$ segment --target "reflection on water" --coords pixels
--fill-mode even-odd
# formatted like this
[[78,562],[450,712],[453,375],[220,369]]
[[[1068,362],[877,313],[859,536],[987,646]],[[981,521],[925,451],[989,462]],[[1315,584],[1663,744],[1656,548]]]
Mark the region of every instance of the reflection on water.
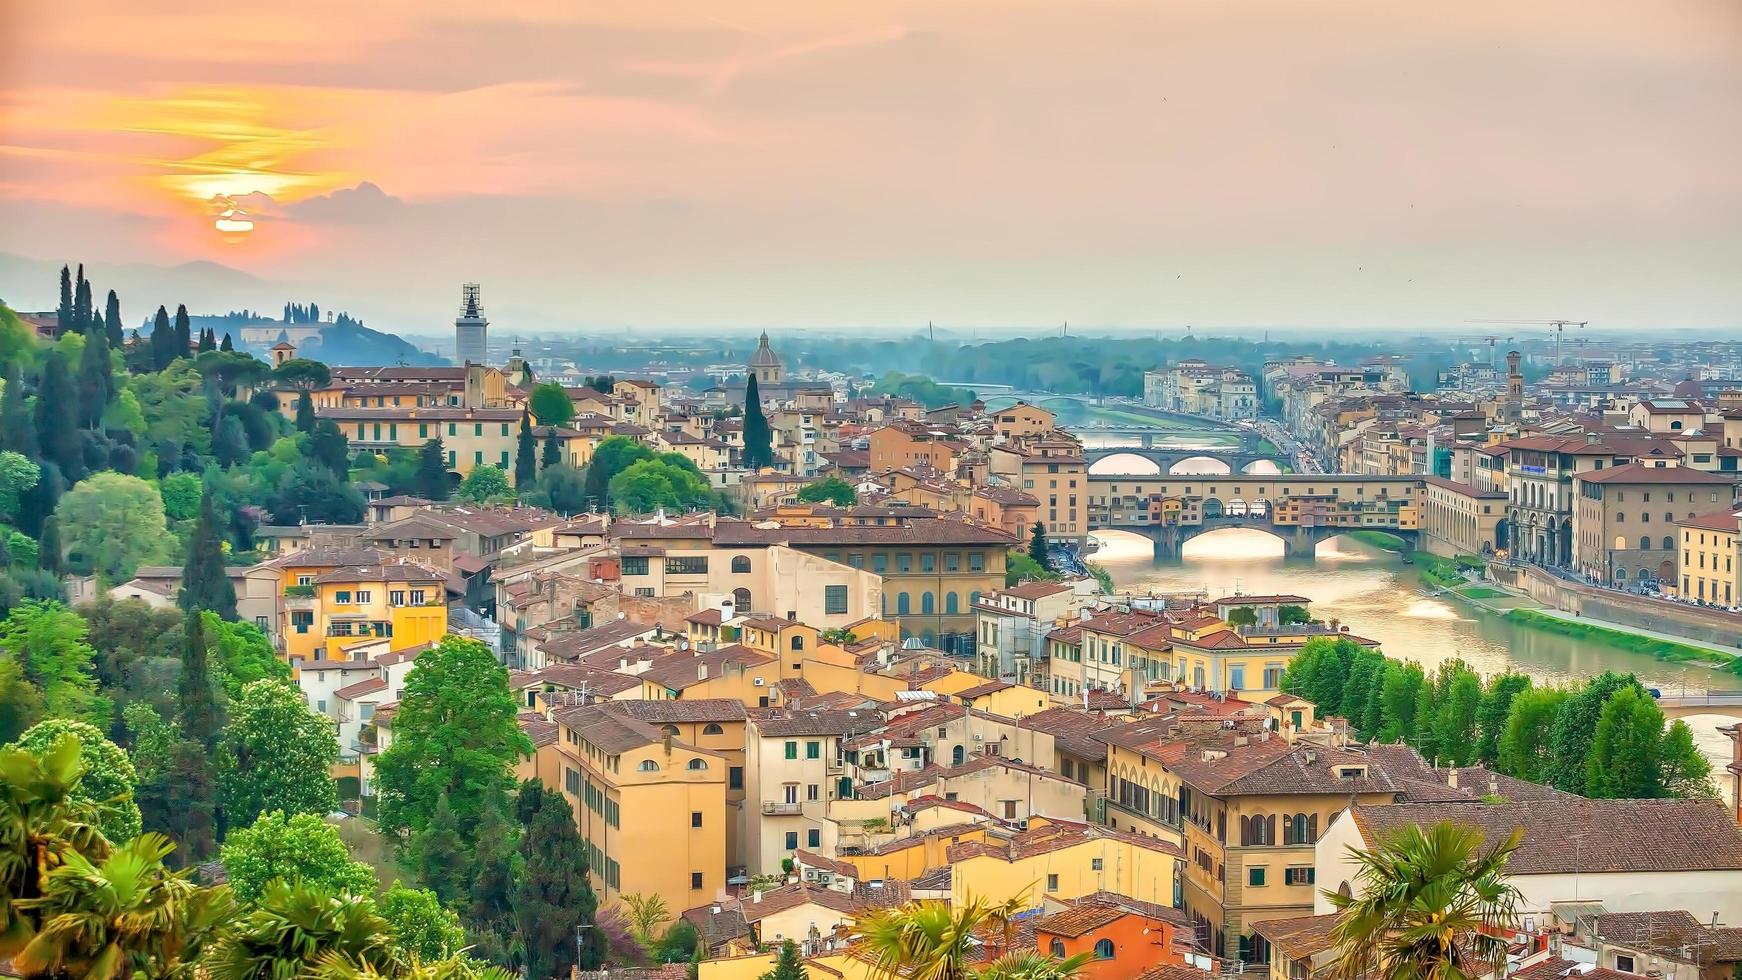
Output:
[[[1523,628],[1460,603],[1423,596],[1418,571],[1388,553],[1342,537],[1321,544],[1316,559],[1284,559],[1282,540],[1257,529],[1229,528],[1187,541],[1182,561],[1155,562],[1149,539],[1128,532],[1102,531],[1093,535],[1102,545],[1093,557],[1122,589],[1168,593],[1206,593],[1212,599],[1231,594],[1298,594],[1310,599],[1315,617],[1341,621],[1361,636],[1378,641],[1389,656],[1417,660],[1431,670],[1444,660],[1459,656],[1485,675],[1512,670],[1528,674],[1538,683],[1564,683],[1586,679],[1608,669],[1636,673],[1645,684],[1669,694],[1704,693],[1710,683],[1724,688],[1724,680],[1706,667],[1666,663],[1590,641]],[[1729,761],[1729,740],[1714,729],[1732,721],[1718,716],[1696,716],[1687,720],[1701,749],[1721,767]]]

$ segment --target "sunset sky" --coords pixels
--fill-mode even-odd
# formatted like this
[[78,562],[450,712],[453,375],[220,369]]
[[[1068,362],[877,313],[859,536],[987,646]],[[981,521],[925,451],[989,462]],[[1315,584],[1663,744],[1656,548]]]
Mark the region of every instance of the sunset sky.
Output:
[[[309,299],[391,329],[434,332],[452,318],[462,281],[481,280],[490,317],[502,329],[653,327],[1041,327],[1054,324],[1179,328],[1326,326],[1436,328],[1479,317],[1583,319],[1600,328],[1742,327],[1742,13],[1737,0],[1340,0],[1019,0],[636,2],[14,0],[0,5],[0,252],[39,260],[168,265],[207,259],[261,277],[257,307]],[[0,295],[21,306],[52,304],[52,283],[0,283]],[[232,305],[226,296],[130,296],[130,304]],[[220,234],[213,219],[232,205],[256,223],[247,234]]]

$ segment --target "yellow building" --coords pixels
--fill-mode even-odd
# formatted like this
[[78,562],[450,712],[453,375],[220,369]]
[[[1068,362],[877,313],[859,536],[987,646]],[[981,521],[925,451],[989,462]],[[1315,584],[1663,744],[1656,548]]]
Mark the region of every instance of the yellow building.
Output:
[[554,747],[563,754],[563,792],[572,800],[601,906],[619,900],[624,894],[658,895],[670,909],[689,909],[724,894],[729,813],[727,803],[729,758],[723,753],[688,744],[660,728],[625,713],[615,702],[560,710],[552,714],[560,733]]
[[324,649],[324,659],[348,659],[347,648],[362,641],[388,639],[390,652],[437,641],[449,631],[445,583],[437,571],[411,562],[340,568],[315,577],[314,584],[316,640]]
[[726,838],[726,863],[728,868],[744,866],[742,838],[744,799],[744,772],[746,708],[739,700],[729,698],[687,699],[673,701],[623,700],[616,703],[613,710],[658,728],[662,734],[685,744],[718,754],[724,759],[726,770],[725,818]]
[[1036,907],[1046,900],[1066,901],[1104,890],[1165,906],[1173,906],[1180,859],[1180,849],[1162,840],[1097,826],[1039,820],[1005,840],[994,838],[959,844],[949,849],[952,902],[960,904],[975,898],[997,903],[1014,899]]
[[1686,519],[1677,523],[1678,539],[1679,592],[1682,597],[1727,606],[1742,604],[1742,531],[1739,527],[1738,511],[1722,511]]
[[[356,407],[316,407],[317,419],[334,421],[349,440],[352,449],[384,452],[393,448],[418,449],[431,439],[441,439],[449,470],[463,476],[476,466],[492,465],[512,473],[523,411],[510,408],[425,407],[414,406]],[[590,458],[597,438],[572,429],[557,429],[564,457],[581,466]],[[542,453],[542,434],[538,449]]]

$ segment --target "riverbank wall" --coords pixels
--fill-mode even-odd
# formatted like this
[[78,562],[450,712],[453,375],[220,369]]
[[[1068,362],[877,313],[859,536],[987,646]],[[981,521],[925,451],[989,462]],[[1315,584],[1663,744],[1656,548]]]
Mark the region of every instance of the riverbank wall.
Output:
[[1536,568],[1492,563],[1488,571],[1495,580],[1525,592],[1533,599],[1552,609],[1701,641],[1733,649],[1742,645],[1742,614],[1600,589],[1562,579]]

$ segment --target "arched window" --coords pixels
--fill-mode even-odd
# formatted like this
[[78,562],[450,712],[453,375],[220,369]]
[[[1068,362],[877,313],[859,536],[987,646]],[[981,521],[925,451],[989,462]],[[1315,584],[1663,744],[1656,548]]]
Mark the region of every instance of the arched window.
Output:
[[1627,540],[1624,536],[1616,535],[1614,546],[1616,550],[1626,550],[1627,546]]
[[963,765],[965,761],[965,747],[959,744],[952,747],[952,766],[959,766]]
[[795,635],[791,638],[790,645],[790,649],[794,651],[801,651],[805,648],[803,635]]
[[745,614],[749,612],[752,606],[752,594],[747,588],[734,589],[733,595],[735,610],[738,614]]
[[1650,536],[1642,536],[1639,540],[1639,546],[1640,550],[1650,550],[1652,546]]
[[1665,535],[1662,540],[1662,549],[1668,551],[1675,551],[1676,545],[1673,536]]
[[958,603],[959,601],[957,592],[952,591],[945,593],[945,612],[948,614],[955,614],[959,612],[959,608]]
[[706,771],[709,767],[705,760],[697,758],[688,761],[687,768],[692,771]]
[[637,765],[637,770],[641,772],[657,772],[660,768],[658,764],[651,760],[644,760]]
[[931,614],[935,613],[935,598],[933,592],[926,591],[921,594],[921,610],[922,614]]
[[1308,825],[1307,816],[1303,813],[1297,813],[1291,819],[1294,843],[1301,844],[1308,843]]
[[1060,959],[1065,957],[1065,946],[1061,939],[1055,938],[1049,942],[1049,954]]
[[969,596],[969,603],[971,607],[977,605],[979,602],[982,594],[980,590],[973,590]]
[[911,610],[910,605],[910,597],[907,592],[897,593],[896,605],[897,615],[904,615],[910,614]]
[[1109,939],[1102,939],[1097,941],[1094,947],[1094,953],[1096,959],[1109,960],[1114,958],[1115,951],[1113,942]]
[[722,726],[716,723],[709,723],[703,728],[703,735],[723,735],[723,730]]
[[1673,431],[1677,431],[1683,429],[1683,423],[1679,420],[1672,420],[1670,424],[1670,429]]
[[678,736],[680,733],[678,728],[674,725],[669,724],[662,727],[662,732],[666,735],[674,737]]
[[1618,568],[1615,573],[1616,580],[1619,582],[1625,582],[1628,576],[1627,570],[1623,568]]
[[732,558],[730,569],[732,573],[742,574],[751,572],[751,562],[749,557],[740,555]]

